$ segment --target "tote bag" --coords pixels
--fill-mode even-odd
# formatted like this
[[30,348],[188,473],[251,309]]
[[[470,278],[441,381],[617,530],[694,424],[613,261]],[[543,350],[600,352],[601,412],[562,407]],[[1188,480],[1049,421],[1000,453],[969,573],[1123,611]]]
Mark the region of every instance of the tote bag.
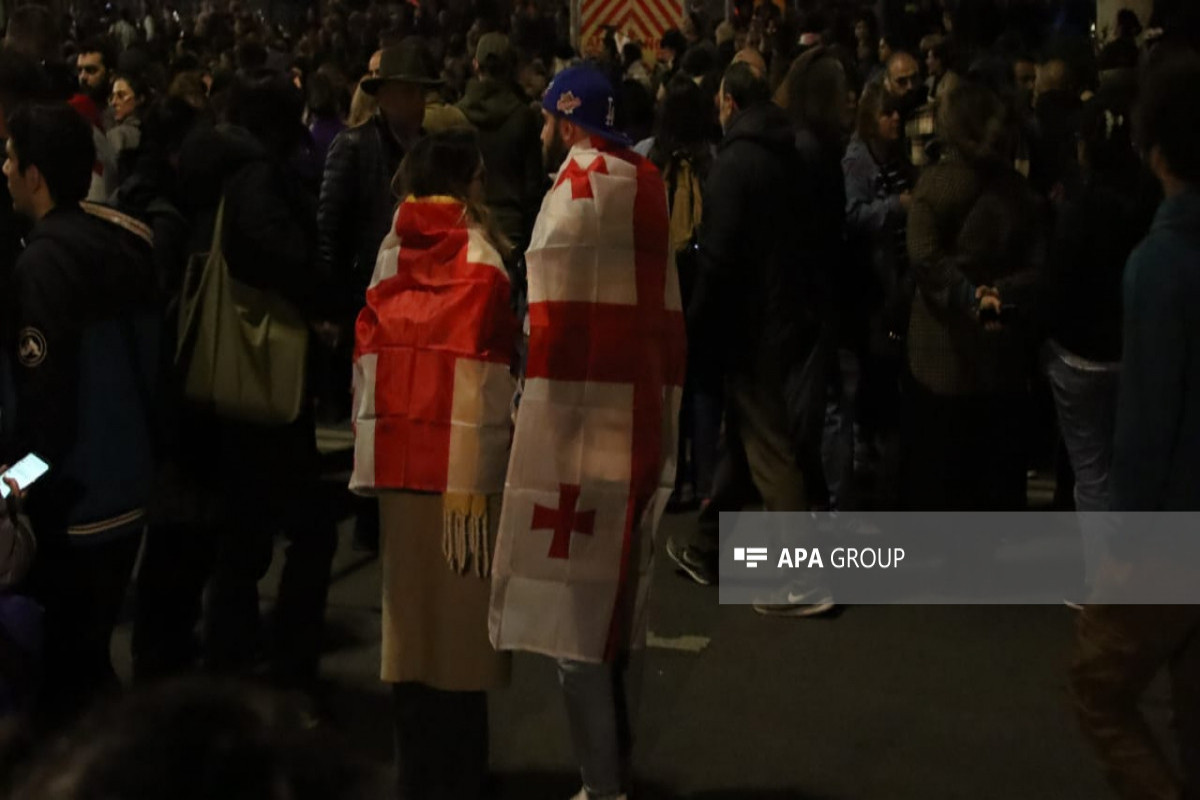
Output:
[[175,363],[185,372],[183,395],[190,404],[210,410],[221,418],[267,426],[281,426],[295,421],[300,414],[305,393],[308,329],[299,311],[277,294],[252,287],[231,278],[222,243],[225,202],[223,197],[217,211],[210,252],[195,256],[189,271],[204,257],[202,272],[192,291],[186,281],[180,305],[178,346]]

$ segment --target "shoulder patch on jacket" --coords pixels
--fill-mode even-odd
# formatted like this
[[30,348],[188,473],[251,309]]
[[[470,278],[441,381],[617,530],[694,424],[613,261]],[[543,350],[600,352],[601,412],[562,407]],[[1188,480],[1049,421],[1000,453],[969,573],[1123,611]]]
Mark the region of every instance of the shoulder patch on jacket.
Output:
[[18,360],[24,366],[30,368],[37,367],[45,360],[47,353],[47,344],[44,334],[36,328],[26,327],[20,333],[18,339]]

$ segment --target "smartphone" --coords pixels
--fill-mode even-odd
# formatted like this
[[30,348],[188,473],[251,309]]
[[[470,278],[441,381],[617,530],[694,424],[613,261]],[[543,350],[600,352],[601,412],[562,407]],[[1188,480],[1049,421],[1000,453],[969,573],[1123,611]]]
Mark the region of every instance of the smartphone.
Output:
[[0,476],[0,498],[7,498],[11,493],[9,486],[1,479],[12,478],[23,492],[33,483],[48,472],[50,466],[35,454],[28,454]]

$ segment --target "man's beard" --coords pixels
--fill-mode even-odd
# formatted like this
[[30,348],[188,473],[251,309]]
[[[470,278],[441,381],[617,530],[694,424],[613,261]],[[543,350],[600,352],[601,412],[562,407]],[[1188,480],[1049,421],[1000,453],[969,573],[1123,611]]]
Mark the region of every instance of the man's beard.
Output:
[[569,150],[562,138],[561,132],[556,125],[551,142],[543,148],[544,165],[548,174],[557,174],[569,154]]
[[102,84],[96,87],[86,84],[81,87],[82,92],[92,100],[97,106],[101,113],[103,113],[108,104],[109,96],[110,92],[107,87]]

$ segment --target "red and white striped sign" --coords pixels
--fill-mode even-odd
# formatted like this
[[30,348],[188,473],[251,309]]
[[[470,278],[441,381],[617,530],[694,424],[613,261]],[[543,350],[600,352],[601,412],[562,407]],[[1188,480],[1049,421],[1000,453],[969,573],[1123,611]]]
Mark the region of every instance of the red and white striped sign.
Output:
[[606,27],[612,27],[651,52],[657,52],[657,45],[666,30],[677,27],[683,11],[682,0],[582,0],[580,12],[580,41],[582,53],[597,53],[601,51]]

